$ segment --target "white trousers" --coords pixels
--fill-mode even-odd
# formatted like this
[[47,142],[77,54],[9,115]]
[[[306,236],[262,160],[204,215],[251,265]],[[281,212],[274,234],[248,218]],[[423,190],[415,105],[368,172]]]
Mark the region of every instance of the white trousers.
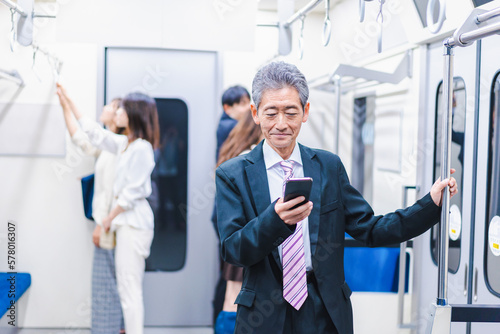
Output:
[[151,230],[143,230],[134,228],[127,225],[117,227],[116,238],[115,261],[117,286],[123,313],[126,334],[143,334],[144,321],[143,282],[145,267],[145,260],[149,255],[154,232]]

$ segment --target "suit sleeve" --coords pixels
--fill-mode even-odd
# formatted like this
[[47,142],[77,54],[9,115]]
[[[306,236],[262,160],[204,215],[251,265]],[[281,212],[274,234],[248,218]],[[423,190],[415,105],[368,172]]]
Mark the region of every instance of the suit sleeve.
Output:
[[375,216],[372,209],[362,196],[350,183],[344,167],[340,162],[338,172],[341,191],[341,195],[345,213],[346,225],[346,232],[356,239],[364,242],[371,247],[388,245],[402,242],[422,234],[438,222],[441,209],[433,201],[429,193],[410,207],[393,212],[385,215]]
[[216,189],[217,217],[218,227],[221,243],[221,253],[223,260],[231,264],[246,267],[252,266],[265,258],[290,235],[293,233],[293,229],[289,228],[280,218],[277,214],[274,209],[275,202],[270,204],[260,215],[248,221],[245,214],[243,199],[235,181],[230,178],[220,166],[216,172]]

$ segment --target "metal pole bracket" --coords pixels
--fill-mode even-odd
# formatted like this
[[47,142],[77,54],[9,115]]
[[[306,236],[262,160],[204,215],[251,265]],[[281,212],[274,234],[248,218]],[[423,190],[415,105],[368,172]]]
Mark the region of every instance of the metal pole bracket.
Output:
[[[477,20],[478,15],[485,13],[487,10],[475,8],[468,17],[462,24],[459,28],[456,29],[452,37],[455,44],[449,46],[455,46],[466,47],[474,42],[464,43],[460,40],[460,36],[464,33],[472,31],[480,27],[487,25],[487,22],[478,23]],[[448,38],[445,42],[445,46],[447,42],[451,40]]]

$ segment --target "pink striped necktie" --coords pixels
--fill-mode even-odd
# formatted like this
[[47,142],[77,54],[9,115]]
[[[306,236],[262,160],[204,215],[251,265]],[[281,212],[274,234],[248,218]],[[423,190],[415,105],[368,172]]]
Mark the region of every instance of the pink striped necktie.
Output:
[[[298,311],[308,297],[304,247],[302,227],[302,221],[296,224],[295,232],[284,241],[282,245],[283,282],[283,298]],[[293,166],[291,162],[287,161],[282,161],[280,164],[284,171],[285,175],[283,185],[283,194],[285,186],[287,180],[293,176]]]

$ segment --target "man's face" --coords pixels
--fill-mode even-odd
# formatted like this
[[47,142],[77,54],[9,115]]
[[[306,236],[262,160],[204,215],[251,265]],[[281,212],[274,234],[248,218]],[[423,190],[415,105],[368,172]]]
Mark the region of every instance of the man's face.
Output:
[[257,106],[251,105],[252,113],[255,123],[261,126],[262,133],[269,144],[279,153],[291,153],[295,145],[296,139],[300,131],[301,124],[306,122],[309,114],[309,104],[308,102],[303,110],[298,92],[295,88],[290,87],[286,87],[281,89],[264,91],[257,111]]
[[241,97],[240,101],[238,103],[234,103],[232,106],[226,105],[224,105],[224,109],[227,114],[232,118],[236,120],[241,120],[246,114],[246,113],[250,111],[250,101],[249,97],[245,95]]

